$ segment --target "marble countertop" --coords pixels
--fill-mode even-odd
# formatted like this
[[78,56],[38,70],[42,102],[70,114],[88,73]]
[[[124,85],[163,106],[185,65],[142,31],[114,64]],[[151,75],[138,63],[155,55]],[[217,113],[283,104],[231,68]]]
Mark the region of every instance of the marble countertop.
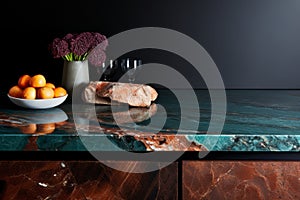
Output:
[[225,122],[221,133],[208,132],[211,115],[211,107],[210,96],[207,90],[195,90],[197,102],[191,102],[185,90],[177,90],[185,98],[179,101],[171,90],[158,90],[159,98],[148,108],[136,108],[125,106],[94,105],[82,103],[72,103],[70,98],[63,104],[55,108],[40,110],[23,109],[11,103],[5,94],[1,95],[0,116],[0,151],[139,151],[196,151],[263,152],[300,152],[300,90],[226,90],[227,105]]

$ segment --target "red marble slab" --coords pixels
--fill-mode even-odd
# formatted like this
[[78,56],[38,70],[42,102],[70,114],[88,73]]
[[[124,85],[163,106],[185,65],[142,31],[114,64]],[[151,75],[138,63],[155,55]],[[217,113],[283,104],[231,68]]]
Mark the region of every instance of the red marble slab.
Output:
[[83,194],[81,190],[78,188],[74,178],[64,162],[56,161],[0,161],[0,199],[7,200],[5,199],[24,200],[46,199],[49,200],[64,199],[81,200],[86,199]]
[[182,171],[183,169],[183,183],[182,187],[183,193],[183,199],[220,199],[224,200],[228,199],[233,200],[266,200],[270,199],[275,200],[279,199],[288,200],[293,200],[300,199],[300,162],[284,161],[237,161],[233,162],[229,161],[183,161]]
[[[174,200],[178,199],[178,175],[177,163],[173,163],[159,170],[145,173],[130,173],[116,170],[111,168],[100,162],[86,161],[80,161],[76,162],[70,161],[67,163],[79,186],[82,190],[87,199],[99,200],[114,199],[174,199]],[[112,161],[116,164],[127,166],[137,164],[137,162],[129,161],[131,162],[123,161]]]

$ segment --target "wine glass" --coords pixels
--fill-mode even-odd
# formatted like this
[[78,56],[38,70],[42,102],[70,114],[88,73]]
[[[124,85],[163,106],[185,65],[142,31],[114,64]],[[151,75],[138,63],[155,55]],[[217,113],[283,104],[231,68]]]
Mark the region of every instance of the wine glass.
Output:
[[124,72],[128,79],[129,83],[133,83],[135,81],[136,75],[142,64],[142,63],[141,59],[132,59],[126,58],[128,59],[122,59],[121,62],[121,68],[123,72]]
[[108,66],[105,66],[105,63],[102,64],[102,72],[103,72],[102,76],[102,80],[105,81],[113,81],[113,76],[115,75],[116,71],[117,61],[110,60],[110,62]]

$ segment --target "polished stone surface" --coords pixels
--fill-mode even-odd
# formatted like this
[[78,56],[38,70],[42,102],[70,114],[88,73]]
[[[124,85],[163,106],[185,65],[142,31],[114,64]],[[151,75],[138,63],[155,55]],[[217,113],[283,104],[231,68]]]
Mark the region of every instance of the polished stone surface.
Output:
[[[87,199],[158,199],[178,199],[178,165],[176,162],[171,164],[164,168],[155,171],[144,173],[130,173],[116,170],[109,167],[100,162],[79,162],[69,161],[68,164],[70,170],[74,176],[78,185],[84,193]],[[132,166],[137,165],[143,166],[149,164],[146,162],[117,162],[111,161],[115,163],[113,164],[126,166],[129,172]]]
[[[0,100],[0,147],[1,155],[8,155],[0,163],[0,199],[140,199],[278,199],[300,199],[300,166],[299,162],[284,161],[284,156],[273,155],[277,161],[273,161],[264,154],[264,160],[252,160],[248,156],[253,152],[257,154],[279,152],[292,154],[299,161],[300,139],[300,90],[227,90],[227,113],[222,135],[207,132],[211,114],[211,106],[208,93],[204,90],[195,90],[199,101],[195,104],[189,100],[185,90],[178,91],[187,98],[180,105],[174,94],[166,90],[159,90],[159,99],[149,108],[130,108],[122,106],[113,107],[98,105],[97,106],[77,103],[72,105],[70,99],[56,108],[43,110],[29,110],[14,106],[4,94]],[[128,159],[120,151],[153,151],[169,153],[180,151],[189,151],[187,155],[197,153],[196,159],[190,160],[188,156],[178,160],[174,160],[161,170],[144,173],[133,173],[115,170],[103,164],[112,160],[114,164],[130,171],[133,167],[145,169],[151,165],[147,162]],[[201,160],[197,152],[208,150],[229,154],[226,160]],[[84,161],[86,155],[80,153],[100,152],[115,153],[107,154],[103,162],[93,161]],[[12,152],[34,152],[24,159],[19,153],[16,160],[10,157]],[[236,159],[232,161],[230,155],[235,153],[243,153],[243,161]],[[64,153],[71,153],[75,159],[68,159]],[[166,154],[160,158],[165,162],[171,154]],[[200,112],[195,112],[195,106],[199,106]],[[59,153],[49,157],[49,152]],[[185,126],[179,126],[184,122]],[[115,161],[120,157],[120,161]]]
[[76,199],[81,200],[86,199],[75,180],[74,177],[66,165],[66,163],[62,161],[16,161],[0,161],[0,195],[1,199],[72,199]]
[[253,200],[278,199],[291,200],[300,199],[300,162],[295,162],[253,161],[243,161],[239,162],[223,161],[212,161],[208,162],[198,161],[183,161],[182,171],[183,170],[182,186],[183,190],[183,199],[196,199],[194,200],[205,199],[242,200]]
[[[5,94],[1,95],[0,114],[0,151],[7,151],[125,151],[230,151],[247,152],[251,151],[294,152],[300,152],[300,90],[226,90],[227,100],[227,111],[225,123],[221,134],[207,132],[211,115],[211,105],[208,90],[195,90],[198,100],[195,104],[189,100],[187,90],[178,90],[177,93],[186,98],[180,103],[174,94],[168,90],[158,90],[159,97],[150,108],[137,108],[122,106],[93,105],[81,103],[73,103],[70,98],[63,104],[55,108],[43,110],[29,110],[18,107],[10,102]],[[196,108],[200,108],[200,112],[195,112]]]
[[[99,162],[93,161],[22,161],[0,161],[0,199],[6,200],[10,199],[23,200],[60,200],[64,199],[69,200],[88,200],[135,199],[178,199],[178,190],[177,163],[173,163],[166,167],[156,171],[145,173],[128,173],[115,170]],[[127,164],[129,166],[136,165],[136,162],[119,162],[118,165]]]
[[[62,160],[52,161],[28,161],[16,160],[14,161],[0,161],[0,199],[46,199],[59,200],[64,199],[81,200],[94,199],[92,200],[125,199],[209,199],[239,200],[242,199],[249,200],[278,199],[291,200],[300,199],[300,163],[292,161],[189,161],[175,162],[165,167],[155,171],[144,173],[133,173],[120,171],[113,169],[102,162],[96,161],[66,161]],[[147,165],[147,162],[117,161],[109,161],[117,165],[128,166],[128,170],[137,165]]]

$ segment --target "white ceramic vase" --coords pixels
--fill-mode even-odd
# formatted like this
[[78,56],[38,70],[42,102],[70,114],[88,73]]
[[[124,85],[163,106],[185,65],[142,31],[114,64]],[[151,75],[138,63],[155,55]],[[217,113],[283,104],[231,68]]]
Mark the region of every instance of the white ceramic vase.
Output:
[[88,61],[86,60],[84,61],[64,61],[63,71],[62,80],[62,86],[66,89],[69,94],[73,94],[73,91],[78,89],[78,91],[82,89],[85,85],[89,83],[89,74]]

